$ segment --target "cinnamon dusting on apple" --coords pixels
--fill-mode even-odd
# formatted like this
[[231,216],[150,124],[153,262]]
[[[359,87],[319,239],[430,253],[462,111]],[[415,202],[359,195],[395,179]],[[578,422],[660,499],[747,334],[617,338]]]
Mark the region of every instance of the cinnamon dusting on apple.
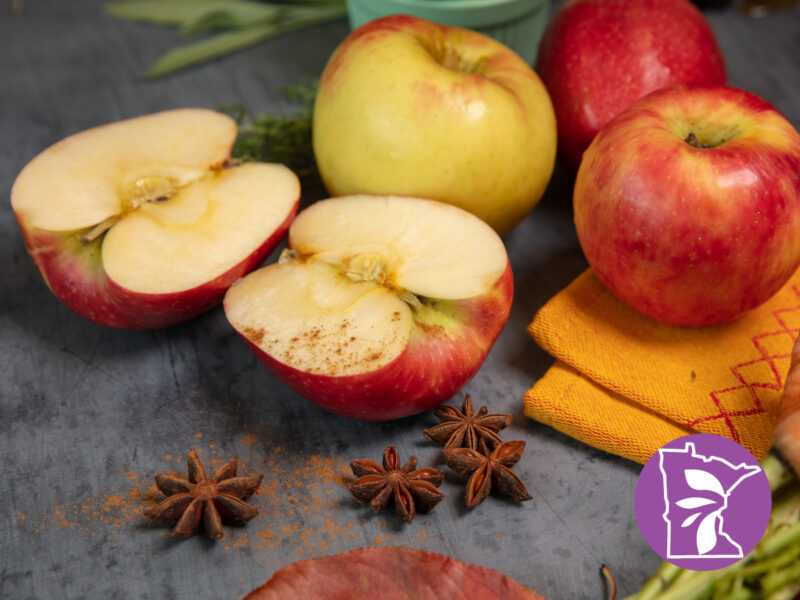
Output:
[[[383,420],[409,415],[439,402],[474,372],[506,320],[511,301],[511,273],[503,242],[486,223],[456,207],[420,198],[389,196],[348,196],[319,201],[298,215],[290,228],[289,245],[278,264],[270,265],[247,275],[227,291],[224,306],[229,321],[246,339],[248,327],[268,331],[259,345],[249,344],[258,357],[295,391],[323,407],[350,417]],[[495,285],[507,291],[502,308],[492,298]],[[485,299],[493,306],[491,316],[481,307]],[[433,355],[443,357],[439,366],[429,359]]]
[[260,345],[263,340],[265,333],[264,329],[243,328],[243,331],[248,340],[252,342],[257,345]]
[[310,373],[326,374],[330,375],[340,373],[350,367],[369,365],[380,361],[384,356],[384,350],[370,346],[360,350],[352,350],[351,345],[357,338],[343,333],[351,327],[349,319],[345,319],[337,325],[330,327],[315,326],[289,338],[288,346],[277,338],[265,340],[265,330],[245,327],[241,331],[249,341],[262,348],[282,362],[295,368],[306,370]]
[[428,335],[438,337],[444,335],[446,329],[441,325],[437,324],[427,323],[423,321],[415,321],[415,325],[425,333]]

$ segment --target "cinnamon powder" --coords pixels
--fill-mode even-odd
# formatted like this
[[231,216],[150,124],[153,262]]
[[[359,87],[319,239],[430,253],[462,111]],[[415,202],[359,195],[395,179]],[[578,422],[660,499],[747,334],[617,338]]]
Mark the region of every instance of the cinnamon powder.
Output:
[[[249,555],[260,558],[263,564],[277,567],[289,562],[330,554],[342,546],[382,545],[396,543],[392,516],[366,517],[376,519],[382,533],[370,539],[365,538],[363,528],[352,521],[364,513],[352,508],[347,486],[352,480],[349,468],[342,459],[319,455],[295,456],[278,446],[271,446],[257,433],[247,433],[236,440],[235,447],[246,451],[219,450],[213,443],[203,447],[194,446],[201,455],[207,471],[212,471],[234,455],[240,454],[239,474],[262,472],[265,476],[261,487],[249,502],[259,507],[259,515],[244,527],[225,527],[225,539],[217,546],[228,552],[246,549]],[[159,502],[163,497],[152,481],[157,471],[186,476],[185,455],[164,454],[163,458],[166,464],[154,464],[150,472],[120,471],[120,489],[116,493],[82,499],[80,503],[57,506],[35,518],[18,512],[17,517],[35,534],[42,528],[53,526],[82,529],[90,536],[100,534],[112,539],[116,535],[139,535],[144,533],[133,528],[149,526],[141,514],[144,509]],[[169,528],[151,523],[163,536],[171,535]],[[253,456],[264,456],[265,461],[248,458],[246,448],[253,448]],[[419,542],[425,542],[425,530],[418,530]],[[196,441],[202,434],[191,436]],[[274,556],[281,564],[273,564]]]

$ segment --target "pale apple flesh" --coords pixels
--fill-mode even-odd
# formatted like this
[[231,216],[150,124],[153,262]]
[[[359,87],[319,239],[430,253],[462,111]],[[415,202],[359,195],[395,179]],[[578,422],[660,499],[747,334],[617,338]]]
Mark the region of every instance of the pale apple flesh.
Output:
[[445,401],[475,375],[508,318],[513,292],[513,281],[506,251],[496,234],[477,218],[455,207],[432,201],[399,197],[352,196],[319,202],[300,214],[290,229],[289,246],[278,263],[253,272],[232,286],[223,302],[228,320],[259,357],[282,380],[306,398],[339,415],[369,420],[389,420],[420,412]]
[[589,263],[603,283],[627,305],[656,320],[674,325],[697,326],[727,322],[768,300],[789,278],[800,263],[800,137],[789,122],[768,103],[748,92],[724,86],[673,86],[647,96],[606,126],[587,150],[577,176],[575,191],[575,220],[580,242]]
[[394,194],[423,197],[450,203],[476,214],[503,235],[521,221],[541,198],[552,174],[555,159],[556,127],[552,105],[542,82],[528,64],[502,44],[477,32],[444,26],[410,16],[392,16],[372,21],[351,33],[332,55],[322,75],[314,110],[313,145],[318,167],[328,192],[333,196],[353,194]]
[[192,317],[216,305],[231,283],[260,264],[283,237],[297,209],[300,194],[297,177],[282,165],[234,164],[227,161],[236,135],[236,124],[223,114],[201,109],[181,109],[127,120],[76,134],[47,149],[25,167],[12,188],[12,204],[30,254],[53,293],[75,312],[102,325],[126,329],[145,329],[166,326]]

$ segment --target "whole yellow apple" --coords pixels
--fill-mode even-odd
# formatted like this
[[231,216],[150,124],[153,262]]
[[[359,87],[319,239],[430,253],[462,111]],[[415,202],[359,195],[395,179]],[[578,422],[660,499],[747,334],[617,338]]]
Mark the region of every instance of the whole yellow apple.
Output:
[[352,32],[333,53],[322,75],[313,115],[313,146],[319,170],[329,194],[336,196],[364,193],[416,196],[444,201],[472,212],[503,234],[520,222],[540,200],[551,177],[556,153],[556,127],[553,107],[546,89],[532,68],[506,46],[474,31],[444,26],[410,16],[391,16],[373,21]]

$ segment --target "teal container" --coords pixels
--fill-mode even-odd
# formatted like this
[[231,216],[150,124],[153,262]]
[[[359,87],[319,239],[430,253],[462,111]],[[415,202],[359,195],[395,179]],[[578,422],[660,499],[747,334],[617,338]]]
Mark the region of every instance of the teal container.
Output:
[[351,28],[356,28],[376,18],[396,14],[412,15],[446,25],[462,27],[478,31],[499,41],[512,49],[531,65],[535,61],[539,42],[547,22],[549,0],[346,0]]

